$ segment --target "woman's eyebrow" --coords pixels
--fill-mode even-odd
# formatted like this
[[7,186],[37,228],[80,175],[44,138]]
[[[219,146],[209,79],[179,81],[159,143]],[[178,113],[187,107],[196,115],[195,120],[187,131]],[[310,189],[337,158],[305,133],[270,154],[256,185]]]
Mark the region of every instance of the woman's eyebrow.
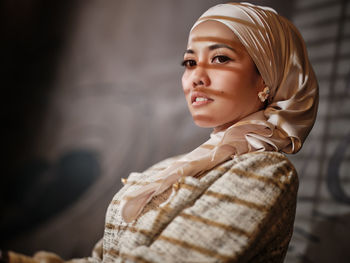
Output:
[[[232,47],[228,45],[224,44],[213,44],[208,47],[209,50],[214,50],[220,48],[226,48],[231,50],[236,53],[238,52]],[[185,49],[184,55],[187,54],[195,54],[195,52],[191,49],[187,49],[186,51]]]
[[220,48],[226,48],[231,50],[236,53],[238,52],[233,48],[225,44],[215,44],[210,46],[209,45],[209,50],[214,50]]
[[194,54],[195,53],[192,49],[189,49],[185,50],[184,54]]

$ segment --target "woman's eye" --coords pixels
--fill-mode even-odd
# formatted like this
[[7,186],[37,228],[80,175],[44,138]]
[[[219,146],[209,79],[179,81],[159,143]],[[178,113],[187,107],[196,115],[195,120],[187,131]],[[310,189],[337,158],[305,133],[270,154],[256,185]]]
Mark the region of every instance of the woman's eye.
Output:
[[196,61],[194,60],[190,60],[190,59],[188,60],[184,60],[181,64],[181,65],[187,67],[185,68],[190,68],[196,66]]
[[232,59],[226,56],[222,55],[217,55],[219,56],[215,56],[212,60],[213,63],[217,63],[222,64],[232,60]]

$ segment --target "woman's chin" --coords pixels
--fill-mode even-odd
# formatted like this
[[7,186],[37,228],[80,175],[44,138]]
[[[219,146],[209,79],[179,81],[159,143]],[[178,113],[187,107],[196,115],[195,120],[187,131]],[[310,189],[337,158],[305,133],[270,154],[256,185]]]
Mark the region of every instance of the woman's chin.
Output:
[[195,122],[196,126],[197,126],[201,128],[214,128],[216,127],[212,125],[199,123]]
[[200,120],[194,120],[194,122],[198,127],[205,128],[213,128],[215,132],[219,132],[220,131],[225,130],[229,127],[233,125],[236,122],[234,121],[226,123],[217,123]]
[[193,118],[194,122],[198,127],[205,128],[215,128],[217,126],[216,123],[215,123],[211,121],[205,120],[202,118]]

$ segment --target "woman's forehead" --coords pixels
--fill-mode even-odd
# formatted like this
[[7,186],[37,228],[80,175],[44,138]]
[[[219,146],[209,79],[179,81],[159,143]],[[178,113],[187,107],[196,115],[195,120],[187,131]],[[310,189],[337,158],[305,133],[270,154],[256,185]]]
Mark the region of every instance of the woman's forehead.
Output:
[[228,27],[222,23],[217,21],[212,20],[208,20],[198,24],[195,28],[192,29],[189,36],[189,41],[193,38],[200,36],[202,37],[205,36],[211,37],[215,36],[218,37],[231,39],[236,37],[232,30]]
[[233,48],[238,49],[245,49],[237,37],[232,30],[222,23],[217,21],[209,20],[197,25],[190,33],[187,47],[197,46],[199,45],[203,46],[215,44],[224,44]]

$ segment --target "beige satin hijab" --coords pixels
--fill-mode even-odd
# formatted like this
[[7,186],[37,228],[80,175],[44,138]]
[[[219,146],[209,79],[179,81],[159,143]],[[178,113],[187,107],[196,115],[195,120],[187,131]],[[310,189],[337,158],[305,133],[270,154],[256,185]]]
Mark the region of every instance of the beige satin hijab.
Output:
[[229,159],[233,156],[253,151],[281,151],[287,153],[295,153],[300,150],[302,144],[313,126],[316,117],[318,102],[318,84],[313,70],[310,64],[304,42],[300,34],[293,24],[285,18],[278,15],[276,11],[267,7],[256,6],[248,3],[229,3],[214,6],[205,12],[197,21],[191,30],[203,21],[212,20],[219,21],[231,29],[240,40],[255,63],[265,83],[270,89],[267,108],[250,115],[223,131],[212,133],[209,140],[194,150],[173,163],[166,169],[151,178],[153,182],[123,197],[121,204],[121,212],[123,219],[127,222],[133,221],[141,212],[144,206],[155,196],[163,192],[183,176],[192,176],[210,170],[215,166]]

